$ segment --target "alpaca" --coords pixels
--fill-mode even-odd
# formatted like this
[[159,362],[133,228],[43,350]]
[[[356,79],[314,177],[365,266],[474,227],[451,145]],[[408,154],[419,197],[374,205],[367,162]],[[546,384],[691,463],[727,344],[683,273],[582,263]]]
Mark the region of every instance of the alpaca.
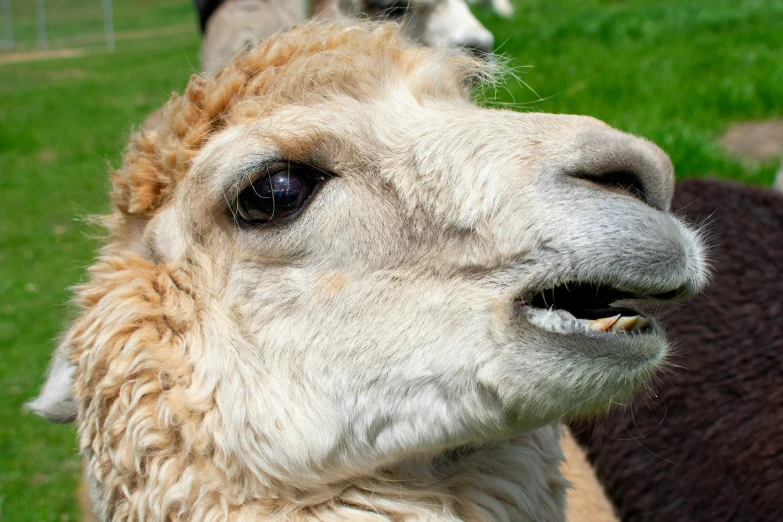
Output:
[[330,7],[339,14],[360,17],[381,18],[399,21],[407,35],[425,45],[435,47],[452,47],[465,49],[479,56],[486,56],[493,52],[494,36],[471,12],[466,0],[315,0],[318,12],[328,11]]
[[232,57],[239,51],[252,48],[256,43],[281,31],[287,30],[295,25],[306,21],[306,12],[304,3],[287,0],[228,0],[217,7],[206,22],[201,52],[201,70],[212,75],[229,62]]
[[[428,46],[442,46],[466,49],[479,55],[488,55],[493,52],[494,37],[472,14],[465,0],[411,0],[401,4],[376,0],[313,0],[313,8],[320,18],[337,18],[345,16],[391,19],[400,22],[407,35]],[[307,14],[304,2],[287,0],[227,0],[216,5],[211,4],[197,5],[204,21],[204,37],[202,45],[201,62],[202,71],[212,75],[228,62],[238,52],[249,49],[258,42],[305,21]]]
[[783,304],[783,196],[773,191],[731,182],[697,178],[678,183],[673,204],[679,215],[692,222],[706,222],[707,233],[717,239],[710,258],[716,277],[698,298],[662,311],[661,318],[679,348],[672,358],[676,370],[660,381],[649,405],[639,404],[633,411],[617,412],[592,426],[583,428],[580,437],[622,518],[629,521],[752,522],[783,520],[783,510],[779,497],[783,476],[783,438],[779,435],[783,417],[783,324],[780,320]]
[[79,314],[56,349],[46,385],[31,409],[62,422],[76,418],[94,510],[101,520],[457,521],[461,520],[562,521],[567,484],[562,475],[558,425],[563,419],[602,412],[646,382],[666,357],[667,343],[659,323],[636,310],[636,302],[682,298],[696,293],[707,277],[700,235],[669,212],[674,182],[671,162],[657,146],[587,117],[516,112],[478,107],[471,100],[472,86],[489,75],[489,64],[464,54],[412,46],[393,24],[310,23],[265,41],[211,77],[193,76],[183,96],[174,96],[162,112],[159,126],[135,134],[113,179],[113,212],[106,219],[109,239],[75,298]]

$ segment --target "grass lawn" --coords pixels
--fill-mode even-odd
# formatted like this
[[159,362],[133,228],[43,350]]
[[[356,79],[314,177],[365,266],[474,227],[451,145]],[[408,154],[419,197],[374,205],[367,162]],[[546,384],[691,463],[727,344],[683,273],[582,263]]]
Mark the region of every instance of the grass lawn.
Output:
[[[172,90],[181,90],[198,63],[198,34],[189,0],[114,0],[117,31],[191,24],[194,30],[136,39],[120,39],[115,54],[105,54],[98,40],[80,40],[90,53],[73,59],[3,64],[0,56],[0,294],[0,520],[21,521],[78,520],[74,492],[79,469],[74,428],[50,424],[24,412],[22,406],[38,389],[56,338],[69,312],[67,287],[79,281],[95,250],[95,232],[79,222],[83,217],[106,210],[107,164],[117,165],[131,128],[166,100]],[[515,18],[507,21],[478,6],[478,15],[495,34],[501,51],[512,59],[518,74],[535,92],[512,80],[496,93],[496,103],[514,103],[522,110],[589,114],[657,142],[672,156],[679,176],[718,175],[765,184],[771,182],[776,164],[742,164],[724,156],[716,140],[731,121],[783,116],[783,30],[783,0],[518,0]],[[53,47],[68,46],[78,31],[83,3],[47,1]],[[18,37],[24,50],[34,49],[34,2],[13,2]],[[86,32],[100,32],[100,1],[84,23]]]

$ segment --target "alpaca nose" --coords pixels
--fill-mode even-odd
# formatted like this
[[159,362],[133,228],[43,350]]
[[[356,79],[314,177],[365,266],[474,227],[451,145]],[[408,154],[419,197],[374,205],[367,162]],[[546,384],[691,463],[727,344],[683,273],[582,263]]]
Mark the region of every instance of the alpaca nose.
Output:
[[659,210],[668,211],[670,207],[674,188],[674,169],[668,155],[656,145],[644,139],[604,126],[580,134],[576,140],[576,149],[577,153],[565,170],[566,175],[572,179],[578,179],[582,183],[587,182],[596,188],[632,196]]
[[470,34],[461,35],[454,39],[453,44],[455,46],[461,48],[477,57],[485,59],[493,53],[494,37],[487,29],[482,31],[476,31]]

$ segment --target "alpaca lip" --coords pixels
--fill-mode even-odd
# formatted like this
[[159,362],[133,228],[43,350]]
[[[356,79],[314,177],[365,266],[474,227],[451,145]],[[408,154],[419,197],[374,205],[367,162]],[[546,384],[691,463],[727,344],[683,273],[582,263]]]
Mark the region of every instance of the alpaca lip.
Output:
[[641,313],[624,309],[624,313],[618,313],[614,315],[592,320],[577,318],[566,310],[544,309],[522,305],[524,315],[529,322],[538,327],[551,332],[566,334],[609,335],[623,334],[636,335],[646,335],[654,332],[651,321]]
[[[653,328],[650,320],[640,312],[632,308],[611,305],[619,301],[637,300],[646,298],[645,294],[623,291],[610,285],[600,285],[581,283],[572,283],[556,286],[539,292],[526,299],[519,298],[516,302],[528,320],[535,325],[544,329],[560,333],[612,334],[623,333],[636,335],[653,333]],[[666,298],[678,292],[666,292]],[[658,294],[652,297],[660,299],[663,294]]]

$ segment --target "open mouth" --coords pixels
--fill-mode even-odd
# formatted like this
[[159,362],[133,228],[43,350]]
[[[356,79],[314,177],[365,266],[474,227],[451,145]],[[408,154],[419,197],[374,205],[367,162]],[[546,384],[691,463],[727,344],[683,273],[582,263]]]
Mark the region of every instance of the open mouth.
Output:
[[587,283],[569,283],[542,290],[526,299],[521,299],[516,302],[531,323],[544,329],[558,333],[613,334],[628,334],[639,335],[653,333],[652,321],[638,310],[624,306],[612,306],[616,303],[644,299],[667,300],[673,298],[678,292],[670,292],[651,296],[625,292],[611,286]]

